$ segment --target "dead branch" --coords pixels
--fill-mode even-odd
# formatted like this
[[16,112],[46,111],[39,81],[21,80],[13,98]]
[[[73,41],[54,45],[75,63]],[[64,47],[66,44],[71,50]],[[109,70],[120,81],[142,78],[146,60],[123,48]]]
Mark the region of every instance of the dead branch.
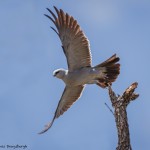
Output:
[[139,96],[139,94],[134,93],[135,88],[137,88],[138,83],[136,82],[132,84],[125,90],[125,91],[122,96],[118,95],[117,97],[115,93],[112,89],[110,85],[108,88],[109,94],[112,105],[114,109],[114,115],[117,129],[118,133],[118,145],[116,149],[117,150],[132,150],[130,142],[130,138],[129,127],[128,122],[127,113],[126,109],[129,103],[134,100]]

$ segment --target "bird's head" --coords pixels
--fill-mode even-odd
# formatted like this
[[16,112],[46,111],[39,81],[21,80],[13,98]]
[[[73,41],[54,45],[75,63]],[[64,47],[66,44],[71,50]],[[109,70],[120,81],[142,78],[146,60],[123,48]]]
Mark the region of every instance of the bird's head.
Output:
[[58,69],[53,72],[53,76],[58,78],[61,79],[66,75],[67,71],[67,70],[62,69]]

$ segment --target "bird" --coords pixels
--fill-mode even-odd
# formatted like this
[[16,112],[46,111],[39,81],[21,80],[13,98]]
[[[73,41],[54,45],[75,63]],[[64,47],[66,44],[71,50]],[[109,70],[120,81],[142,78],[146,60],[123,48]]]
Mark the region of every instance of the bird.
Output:
[[53,124],[56,118],[60,117],[66,111],[72,106],[74,102],[78,100],[81,96],[84,89],[87,84],[95,84],[102,88],[105,88],[112,84],[117,78],[120,73],[120,64],[117,62],[121,59],[115,54],[109,58],[105,61],[95,66],[92,66],[92,59],[89,41],[77,21],[72,16],[67,13],[66,13],[61,9],[57,9],[54,5],[55,14],[53,11],[48,8],[47,9],[50,14],[51,15],[43,14],[47,17],[53,22],[56,28],[51,27],[56,33],[60,39],[62,45],[62,49],[66,57],[67,62],[68,66],[68,70],[62,68],[58,69],[53,72],[53,76],[57,78],[62,80],[65,84],[65,88],[62,95],[60,99],[53,118],[45,127],[39,134],[41,134],[47,131]]

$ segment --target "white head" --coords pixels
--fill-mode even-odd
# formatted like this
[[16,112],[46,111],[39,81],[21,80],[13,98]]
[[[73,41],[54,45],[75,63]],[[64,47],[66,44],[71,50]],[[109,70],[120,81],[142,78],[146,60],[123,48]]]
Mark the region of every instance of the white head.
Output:
[[63,77],[67,74],[67,70],[63,69],[58,69],[53,72],[53,76],[59,78],[59,79],[63,79]]

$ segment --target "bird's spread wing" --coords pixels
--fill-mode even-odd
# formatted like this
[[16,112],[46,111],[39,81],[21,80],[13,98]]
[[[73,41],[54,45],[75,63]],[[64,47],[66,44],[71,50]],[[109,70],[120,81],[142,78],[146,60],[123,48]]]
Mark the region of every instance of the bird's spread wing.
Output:
[[52,125],[55,119],[59,117],[61,115],[66,111],[67,111],[67,109],[71,107],[71,106],[81,95],[82,91],[84,87],[83,85],[79,85],[81,86],[70,87],[66,86],[61,98],[59,102],[54,116],[51,122],[46,125],[44,130],[39,133],[40,134],[41,134],[47,131]]
[[52,16],[52,17],[45,15],[46,16],[54,23],[57,29],[57,30],[52,27],[51,27],[58,35],[59,36],[62,43],[62,47],[64,52],[67,59],[67,60],[69,71],[71,71],[82,68],[83,67],[91,66],[91,54],[89,44],[89,42],[87,38],[84,34],[77,22],[74,18],[66,13],[64,13],[61,9],[59,10],[55,7],[54,7],[56,11],[57,15],[57,16],[49,9],[47,7],[47,9],[50,13]]

